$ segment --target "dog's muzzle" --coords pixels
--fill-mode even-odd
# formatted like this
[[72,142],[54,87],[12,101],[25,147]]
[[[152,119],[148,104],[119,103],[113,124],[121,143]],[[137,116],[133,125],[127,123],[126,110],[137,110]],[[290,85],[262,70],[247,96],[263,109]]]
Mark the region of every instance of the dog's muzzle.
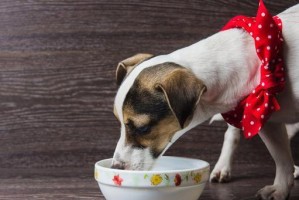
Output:
[[117,169],[124,170],[125,169],[125,165],[121,164],[114,164],[110,167],[113,169]]

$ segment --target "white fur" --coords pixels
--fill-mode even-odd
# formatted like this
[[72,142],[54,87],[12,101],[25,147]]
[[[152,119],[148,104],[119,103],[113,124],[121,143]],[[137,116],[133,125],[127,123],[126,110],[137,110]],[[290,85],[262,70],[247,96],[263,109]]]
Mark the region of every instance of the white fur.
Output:
[[114,156],[113,163],[111,164],[115,165],[119,164],[120,165],[125,164],[124,167],[126,169],[133,169],[137,170],[148,169],[152,167],[154,160],[152,156],[150,155],[150,151],[148,148],[144,149],[131,148],[130,146],[125,146],[125,129],[123,126],[121,129],[121,136],[117,144],[117,146],[113,158]]
[[293,161],[288,138],[286,133],[286,129],[283,123],[274,123],[268,122],[261,131],[259,135],[265,144],[274,160],[276,165],[276,173],[273,185],[266,186],[259,191],[258,190],[257,197],[260,199],[266,199],[282,200],[286,199],[289,194],[294,182],[294,178],[293,174],[294,170]]
[[294,176],[297,180],[299,177],[299,167],[297,166],[295,166],[294,175]]
[[[191,70],[207,87],[207,91],[202,97],[197,107],[191,122],[186,128],[177,132],[170,143],[167,148],[177,139],[187,131],[218,113],[222,113],[233,109],[241,99],[249,94],[258,85],[260,78],[260,69],[255,66],[260,66],[260,61],[257,57],[253,39],[251,36],[240,29],[229,29],[215,34],[186,48],[180,49],[170,54],[156,57],[145,62],[137,66],[125,80],[119,89],[115,101],[116,110],[119,116],[122,125],[121,136],[115,152],[121,154],[123,162],[132,162],[127,154],[132,151],[127,151],[124,142],[125,133],[123,123],[122,108],[125,97],[136,78],[142,70],[148,67],[165,62],[174,62]],[[284,50],[284,56],[288,72],[286,77],[287,81],[287,86],[282,95],[278,96],[281,107],[281,111],[276,113],[271,117],[270,122],[275,127],[281,127],[281,123],[294,123],[299,121],[299,12],[299,4],[278,15],[283,20],[283,36],[285,41]],[[267,129],[261,130],[262,134],[262,138],[268,148],[276,163],[277,171],[276,178],[273,185],[263,189],[259,192],[259,196],[263,199],[267,199],[272,196],[277,200],[284,199],[289,192],[292,181],[290,175],[293,164],[292,158],[288,156],[289,152],[287,143],[284,136],[285,131],[272,129],[266,125]],[[134,154],[134,163],[143,162],[145,156],[151,156],[148,154],[139,152]],[[277,136],[270,131],[277,132]],[[278,178],[282,181],[278,183]],[[145,159],[150,161],[149,157]]]
[[240,138],[241,137],[240,130],[230,125],[228,125],[228,129],[225,133],[223,145],[220,156],[211,174],[210,179],[213,182],[226,182],[230,181],[231,177],[232,164],[234,155],[237,148],[239,144]]

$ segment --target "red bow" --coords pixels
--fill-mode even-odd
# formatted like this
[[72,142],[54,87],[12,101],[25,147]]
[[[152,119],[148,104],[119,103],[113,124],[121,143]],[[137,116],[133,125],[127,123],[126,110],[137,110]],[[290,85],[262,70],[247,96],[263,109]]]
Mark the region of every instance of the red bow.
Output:
[[282,32],[282,24],[281,19],[276,16],[273,18],[266,8],[262,0],[260,0],[258,12],[256,17],[237,16],[232,19],[224,26],[222,30],[225,30],[233,28],[242,28],[252,36],[254,40],[257,54],[262,63],[260,67],[261,78],[260,83],[248,96],[239,103],[235,109],[229,112],[222,114],[227,123],[243,130],[245,138],[250,138],[256,135],[274,111],[280,110],[279,104],[275,96],[284,89],[285,83],[285,69],[283,65],[283,56],[282,45],[283,41]]

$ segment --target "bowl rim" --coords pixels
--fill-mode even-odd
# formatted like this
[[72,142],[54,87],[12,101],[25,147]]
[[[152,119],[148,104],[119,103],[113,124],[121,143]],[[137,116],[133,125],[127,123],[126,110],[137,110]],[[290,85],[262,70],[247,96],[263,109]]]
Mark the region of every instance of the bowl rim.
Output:
[[[183,169],[165,170],[143,171],[125,170],[113,169],[99,165],[104,162],[108,162],[112,160],[112,158],[102,160],[95,163],[95,178],[98,183],[113,186],[129,187],[142,188],[165,187],[184,187],[198,185],[202,184],[207,182],[209,178],[210,164],[207,162],[199,159],[183,157],[171,156],[163,156],[160,158],[171,159],[177,159],[181,162],[185,160],[193,161],[201,163],[199,167],[194,167]],[[134,178],[132,177],[139,178],[139,184],[134,183]],[[126,180],[123,182],[121,181]]]
[[169,173],[176,173],[181,172],[179,173],[185,172],[201,170],[205,169],[210,168],[210,164],[207,162],[203,160],[192,158],[185,157],[171,156],[162,156],[158,159],[164,158],[169,159],[174,159],[191,160],[199,162],[201,162],[205,165],[201,168],[195,167],[196,168],[191,168],[176,170],[142,170],[137,171],[135,170],[128,170],[114,169],[101,166],[100,163],[108,160],[112,160],[113,158],[104,159],[96,162],[95,164],[95,168],[100,169],[106,171],[114,172],[118,172],[124,174],[131,174],[129,173],[136,174],[143,174],[145,173],[150,174]]

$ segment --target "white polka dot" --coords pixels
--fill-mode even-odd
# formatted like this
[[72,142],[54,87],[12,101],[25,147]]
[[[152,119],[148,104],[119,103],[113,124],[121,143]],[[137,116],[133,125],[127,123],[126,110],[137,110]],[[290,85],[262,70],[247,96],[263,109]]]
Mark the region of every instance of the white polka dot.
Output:
[[269,93],[266,93],[267,96],[269,96]]
[[273,37],[270,35],[268,35],[268,39],[271,39]]
[[266,15],[263,11],[263,13],[261,13],[261,16],[264,17]]
[[261,125],[259,128],[259,132],[261,129]]
[[261,115],[261,118],[264,119],[264,115]]
[[248,105],[250,104],[246,103],[246,107],[250,106]]
[[246,116],[246,115],[244,115],[243,117],[245,120]]
[[250,33],[251,37],[253,34],[251,31]]
[[260,25],[259,23],[258,28],[261,29],[262,27],[261,23]]
[[283,38],[280,38],[280,41],[284,41]]
[[281,68],[281,71],[284,71],[284,68]]
[[251,136],[251,134],[252,133],[248,132],[248,136]]
[[258,37],[256,37],[256,40],[259,41],[261,39]]
[[251,27],[251,23],[248,23],[248,26]]
[[265,69],[267,70],[268,69],[268,65],[265,65],[264,68]]
[[278,26],[281,26],[283,24],[279,23]]
[[254,89],[252,93],[254,94],[256,91]]
[[242,127],[243,132],[244,131],[244,127]]
[[257,111],[260,111],[260,108],[257,108]]
[[261,85],[264,86],[265,86],[265,83],[263,81]]
[[260,51],[260,49],[257,49],[257,53],[261,52]]
[[268,103],[265,103],[265,107],[268,107]]
[[268,74],[267,73],[266,77],[270,77],[272,75]]
[[254,125],[254,121],[251,121],[250,124],[253,125]]
[[283,60],[280,58],[278,58],[278,61],[281,62]]
[[270,27],[274,27],[274,23],[273,25],[271,22]]
[[266,63],[268,60],[268,58],[265,58]]
[[267,50],[270,50],[272,48],[269,46],[267,46]]

